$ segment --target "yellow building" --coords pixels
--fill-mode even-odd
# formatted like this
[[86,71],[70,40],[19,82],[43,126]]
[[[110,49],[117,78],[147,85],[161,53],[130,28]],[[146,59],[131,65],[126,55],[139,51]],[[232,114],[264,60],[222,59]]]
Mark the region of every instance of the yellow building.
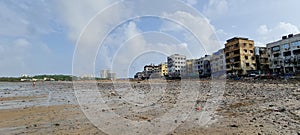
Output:
[[243,75],[247,74],[247,71],[256,70],[256,59],[254,53],[254,41],[252,40],[248,40],[248,38],[234,37],[234,38],[227,40],[227,42],[225,45],[226,68],[227,73],[231,73],[239,75]]
[[161,76],[164,76],[168,74],[168,68],[167,63],[162,63],[158,65],[158,68]]

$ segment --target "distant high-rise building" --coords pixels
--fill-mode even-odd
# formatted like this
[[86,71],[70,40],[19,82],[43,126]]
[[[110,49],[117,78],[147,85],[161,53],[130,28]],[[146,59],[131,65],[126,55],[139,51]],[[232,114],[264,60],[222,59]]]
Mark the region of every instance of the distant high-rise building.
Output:
[[172,77],[181,77],[185,75],[186,73],[186,56],[177,54],[174,54],[172,55],[168,57],[167,56],[168,71],[168,75]]
[[100,73],[100,78],[108,78],[108,73],[112,71],[110,70],[101,70]]
[[300,73],[300,34],[292,35],[294,34],[290,34],[287,36],[283,36],[281,40],[275,42],[269,43],[267,45],[268,54],[270,66],[269,65],[270,69],[274,72],[283,73],[291,73],[291,72],[295,73]]
[[114,80],[116,80],[116,73],[115,73],[111,70],[101,70],[100,73],[100,78]]
[[247,72],[252,70],[256,70],[256,61],[254,53],[254,41],[252,40],[248,40],[248,38],[234,37],[234,38],[227,40],[227,42],[225,45],[225,50],[226,63],[227,73],[232,73],[240,75],[244,75],[248,73]]

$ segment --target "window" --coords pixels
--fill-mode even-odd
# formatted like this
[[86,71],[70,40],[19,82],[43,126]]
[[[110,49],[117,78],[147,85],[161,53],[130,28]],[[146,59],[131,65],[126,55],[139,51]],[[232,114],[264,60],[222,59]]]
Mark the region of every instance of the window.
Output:
[[247,51],[248,50],[244,49],[244,52],[247,53]]
[[240,65],[241,64],[238,63],[234,64],[234,67],[239,67]]
[[279,57],[279,53],[275,54],[274,53],[273,57]]
[[234,47],[238,47],[239,44],[235,44]]
[[[299,55],[300,53],[300,49],[296,49],[298,50],[294,50],[293,53],[295,55]],[[298,58],[300,58],[299,56]]]
[[284,51],[283,56],[291,56],[291,51],[286,51],[288,52],[285,52]]
[[247,45],[246,43],[243,44],[245,48]]
[[293,47],[299,47],[300,49],[300,41],[296,41],[291,43]]
[[245,56],[245,59],[248,60],[248,56]]
[[271,51],[276,52],[280,50],[280,47],[278,46],[276,46],[271,49],[273,50]]
[[246,63],[246,66],[249,67],[251,65],[248,63]]
[[255,58],[253,57],[250,59],[255,60]]
[[249,47],[252,47],[253,45],[254,44],[249,44]]
[[282,49],[288,50],[289,48],[289,44],[283,44],[282,47]]
[[234,54],[240,54],[239,50],[235,50],[237,51],[234,51]]

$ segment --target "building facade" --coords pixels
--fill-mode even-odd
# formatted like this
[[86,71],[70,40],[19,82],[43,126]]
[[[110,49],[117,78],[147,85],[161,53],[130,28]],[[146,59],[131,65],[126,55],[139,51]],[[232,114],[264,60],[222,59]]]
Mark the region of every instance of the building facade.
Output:
[[148,65],[145,65],[144,67],[145,77],[149,79],[150,77],[154,78],[155,76],[155,78],[160,77],[159,72],[159,66],[152,64]]
[[251,71],[256,70],[256,59],[254,53],[254,41],[252,40],[248,40],[248,38],[236,37],[233,38],[226,41],[228,42],[225,45],[225,50],[224,48],[226,63],[226,69],[227,73],[229,73],[237,75],[246,75],[248,71]]
[[255,47],[254,51],[256,59],[256,66],[257,72],[258,70],[260,74],[261,73],[265,74],[270,72],[269,65],[268,57],[267,48],[265,47]]
[[168,67],[167,63],[162,63],[158,65],[158,69],[161,77],[163,77],[167,75],[168,73]]
[[283,36],[281,40],[267,44],[267,49],[269,60],[270,65],[269,67],[273,72],[282,73],[297,73],[297,75],[300,71],[300,34],[292,35],[294,34],[290,34],[287,36]]
[[210,77],[211,75],[211,68],[210,64],[211,56],[209,55],[205,55],[205,56],[198,59],[196,61],[195,67],[197,68],[199,75],[200,78],[205,77]]
[[211,68],[212,76],[215,77],[219,77],[223,75],[226,75],[226,63],[224,49],[221,49],[219,50],[212,55],[210,65],[211,63]]
[[134,77],[134,78],[144,80],[145,78],[145,72],[143,71],[141,72],[137,72]]
[[198,77],[199,75],[198,68],[195,66],[196,64],[197,59],[187,59],[186,62],[186,76],[189,77]]
[[186,75],[186,56],[178,54],[174,54],[172,55],[168,57],[167,56],[168,71],[168,75],[171,77],[181,77]]

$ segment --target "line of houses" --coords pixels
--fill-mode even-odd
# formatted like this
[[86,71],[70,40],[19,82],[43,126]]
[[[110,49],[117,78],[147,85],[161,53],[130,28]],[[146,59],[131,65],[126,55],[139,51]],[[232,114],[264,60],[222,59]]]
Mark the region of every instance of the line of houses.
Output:
[[257,74],[263,75],[280,74],[282,75],[287,74],[300,75],[300,34],[292,35],[294,34],[290,34],[286,36],[282,36],[282,39],[278,40],[278,41],[266,44],[266,47],[256,47],[253,40],[249,40],[248,38],[236,37],[226,40],[225,47],[215,52],[211,55],[206,55],[200,58],[196,59],[187,59],[185,55],[175,54],[167,57],[167,62],[163,62],[157,65],[152,64],[144,66],[144,70],[135,74],[134,78],[140,79],[159,78],[174,78],[217,77],[224,77],[225,75],[234,76],[247,76],[252,74],[259,75]]

